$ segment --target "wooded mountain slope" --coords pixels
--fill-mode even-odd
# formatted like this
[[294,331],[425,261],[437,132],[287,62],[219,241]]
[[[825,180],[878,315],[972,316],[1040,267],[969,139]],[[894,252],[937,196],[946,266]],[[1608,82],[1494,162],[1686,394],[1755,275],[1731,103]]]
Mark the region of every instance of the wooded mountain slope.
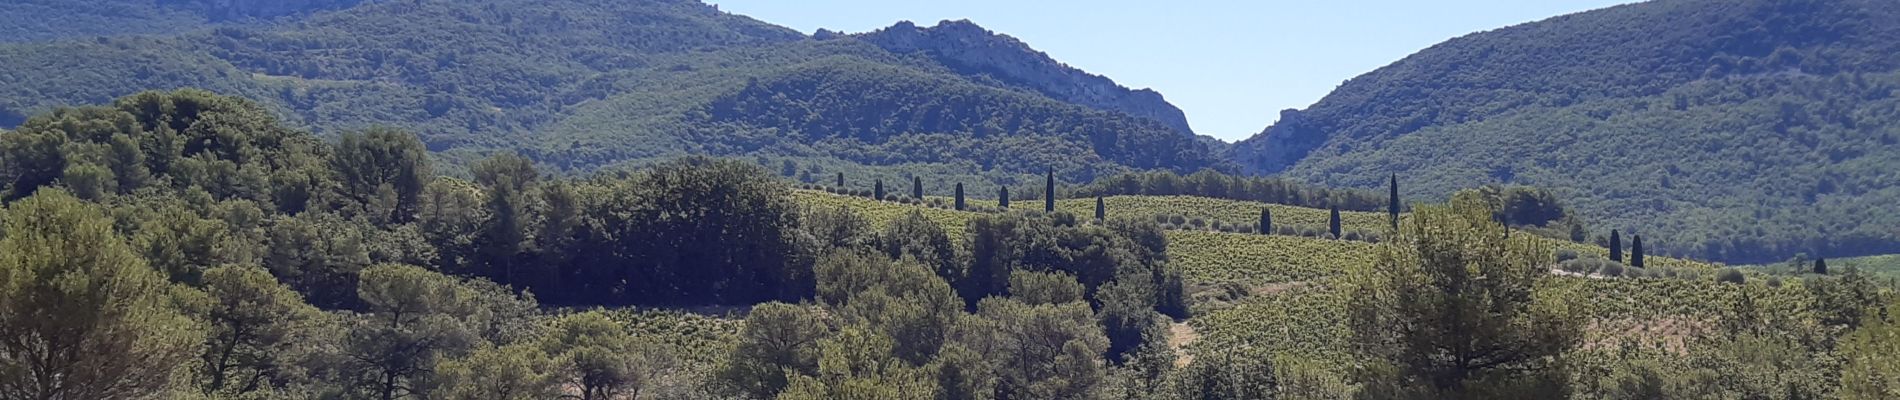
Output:
[[1394,172],[1406,183],[1407,196],[1441,197],[1458,189],[1497,181],[1553,188],[1602,232],[1615,228],[1642,233],[1665,251],[1729,261],[1780,260],[1799,252],[1840,255],[1900,251],[1900,216],[1887,210],[1900,199],[1900,177],[1891,172],[1900,162],[1893,132],[1900,124],[1893,93],[1900,82],[1900,8],[1879,0],[1660,0],[1564,16],[1453,39],[1348,82],[1309,109],[1283,112],[1280,123],[1237,145],[1232,156],[1248,169],[1333,185],[1376,187]]
[[[161,29],[78,32],[0,46],[0,126],[17,126],[28,115],[64,105],[96,104],[139,91],[194,87],[251,98],[322,134],[379,125],[416,130],[454,173],[473,159],[501,150],[517,151],[546,166],[573,172],[640,163],[680,154],[745,155],[800,164],[906,172],[958,168],[1001,182],[1054,169],[1064,179],[1082,181],[1104,173],[1158,168],[1189,172],[1209,167],[1231,170],[1205,144],[1168,123],[1045,91],[1046,85],[1021,79],[1005,83],[994,70],[964,72],[935,58],[894,53],[850,35],[821,40],[690,0],[500,0],[379,2],[315,1],[308,4],[195,6],[199,1],[123,7],[127,16],[176,16],[177,23]],[[76,20],[108,18],[112,12],[87,13],[73,1],[35,0]],[[1023,46],[1006,53],[1012,65],[1055,65],[1047,56]],[[1022,44],[964,22],[966,37]],[[1070,73],[1098,78],[1084,83],[1129,92],[1102,78],[1065,68]],[[1155,108],[1178,111],[1154,95]],[[1100,91],[1065,81],[1070,90]]]

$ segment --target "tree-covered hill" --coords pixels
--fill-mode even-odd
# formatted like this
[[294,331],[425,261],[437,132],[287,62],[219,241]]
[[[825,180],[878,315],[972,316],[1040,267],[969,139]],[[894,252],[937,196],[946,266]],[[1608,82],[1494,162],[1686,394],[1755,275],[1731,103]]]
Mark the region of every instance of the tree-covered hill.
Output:
[[12,0],[0,4],[0,43],[36,41],[118,35],[179,33],[221,24],[258,22],[344,8],[358,4],[364,0],[99,0],[83,1],[61,0]]
[[1900,6],[1869,0],[1659,0],[1564,16],[1453,39],[1348,82],[1307,110],[1286,110],[1278,124],[1236,146],[1231,155],[1246,168],[1330,185],[1378,187],[1394,172],[1408,182],[1407,196],[1441,197],[1460,188],[1502,182],[1552,188],[1588,220],[1650,236],[1655,246],[1670,252],[1727,261],[1777,261],[1799,252],[1845,255],[1900,251],[1900,216],[1887,211],[1900,197],[1900,181],[1890,172],[1900,161],[1893,134],[1900,124],[1893,93],[1900,80]]
[[[1167,169],[1188,173],[1205,167],[1230,168],[1197,139],[1162,122],[1035,89],[1031,82],[1002,80],[949,65],[946,61],[892,52],[851,35],[821,40],[689,0],[497,0],[374,2],[327,11],[334,1],[310,3],[302,14],[239,7],[239,11],[264,13],[240,23],[217,23],[192,1],[141,9],[187,13],[205,23],[167,34],[34,41],[0,46],[0,126],[16,126],[28,115],[65,105],[97,104],[144,90],[194,87],[248,97],[321,134],[378,125],[416,130],[452,171],[497,150],[515,150],[544,165],[571,172],[641,164],[681,154],[752,156],[809,166],[906,172],[955,168],[1008,184],[1016,176],[1055,170],[1065,179],[1078,180],[1135,169]],[[1025,48],[1014,56],[1052,64],[1046,55]],[[1121,88],[1104,78],[1089,83]]]

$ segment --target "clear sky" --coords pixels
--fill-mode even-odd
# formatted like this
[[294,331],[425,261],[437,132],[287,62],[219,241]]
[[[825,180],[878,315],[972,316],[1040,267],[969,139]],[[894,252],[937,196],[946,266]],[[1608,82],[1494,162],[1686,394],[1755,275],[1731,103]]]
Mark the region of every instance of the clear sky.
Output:
[[1155,89],[1186,113],[1195,132],[1234,141],[1261,131],[1278,117],[1279,110],[1309,106],[1346,80],[1455,36],[1633,1],[1625,0],[1288,0],[1229,1],[1043,0],[706,0],[724,10],[809,33],[821,28],[854,33],[879,29],[905,19],[927,27],[941,20],[968,19],[995,32],[1011,35],[1069,65],[1112,78],[1126,87]]

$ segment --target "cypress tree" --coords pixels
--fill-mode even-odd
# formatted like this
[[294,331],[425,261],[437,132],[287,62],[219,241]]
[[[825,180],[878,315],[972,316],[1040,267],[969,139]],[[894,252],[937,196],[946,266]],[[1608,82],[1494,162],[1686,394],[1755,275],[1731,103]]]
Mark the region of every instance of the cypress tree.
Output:
[[924,192],[921,180],[921,177],[915,177],[914,175],[913,180],[912,193],[912,197],[921,201],[924,197]]
[[1098,196],[1096,200],[1095,215],[1095,219],[1099,221],[1105,220],[1106,214],[1105,203],[1103,197]]
[[883,200],[885,195],[884,188],[881,179],[876,179],[874,186],[874,199],[879,200]]
[[1343,237],[1341,218],[1340,212],[1337,206],[1333,206],[1330,211],[1330,220],[1329,224],[1330,232],[1336,240]]
[[1397,230],[1399,223],[1400,205],[1398,184],[1396,174],[1392,174],[1390,181],[1390,188],[1388,210],[1392,229]]
[[999,198],[998,203],[1000,208],[1006,209],[1009,208],[1009,192],[1007,186],[1001,186],[999,192]]
[[1622,243],[1619,231],[1613,229],[1610,238],[1609,248],[1610,254],[1610,260],[1619,263],[1623,261],[1622,250]]
[[1260,214],[1259,221],[1259,230],[1262,235],[1271,235],[1273,232],[1273,227],[1270,209],[1263,207]]
[[956,210],[961,211],[965,209],[965,201],[963,183],[956,183],[954,189],[954,207]]
[[1056,187],[1052,170],[1046,174],[1045,189],[1045,212],[1053,213],[1055,210],[1055,189]]
[[836,174],[836,179],[835,186],[839,188],[843,188],[845,184],[844,175],[841,171]]
[[1825,262],[1825,258],[1818,258],[1818,256],[1813,266],[1813,272],[1816,274],[1824,275],[1828,274],[1828,268]]
[[1636,235],[1632,242],[1632,250],[1630,256],[1630,265],[1639,268],[1643,268],[1645,264],[1643,243],[1640,235]]

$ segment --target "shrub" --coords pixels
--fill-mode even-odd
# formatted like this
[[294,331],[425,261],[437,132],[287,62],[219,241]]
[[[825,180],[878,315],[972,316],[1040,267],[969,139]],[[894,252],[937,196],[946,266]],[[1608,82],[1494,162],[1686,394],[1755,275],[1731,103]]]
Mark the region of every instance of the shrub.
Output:
[[1319,239],[1330,240],[1336,240],[1339,238],[1334,237],[1334,235],[1330,232],[1326,232],[1319,235]]
[[1579,256],[1578,252],[1572,249],[1560,249],[1555,252],[1556,261],[1563,262],[1579,259]]
[[1184,216],[1180,215],[1174,215],[1169,217],[1169,223],[1177,226],[1186,224],[1187,220]]
[[1364,236],[1361,232],[1355,231],[1350,231],[1345,234],[1343,239],[1350,241],[1363,241]]
[[1164,215],[1154,215],[1154,219],[1157,224],[1165,224],[1170,223],[1170,216]]
[[1619,277],[1623,275],[1624,271],[1624,266],[1619,263],[1610,262],[1606,262],[1598,269],[1597,273],[1604,276],[1611,277]]
[[1731,268],[1723,270],[1717,274],[1716,280],[1719,282],[1738,284],[1744,284],[1746,280],[1745,275],[1738,270]]
[[1189,221],[1190,225],[1197,228],[1206,227],[1206,221],[1200,218],[1194,218]]
[[1779,288],[1783,285],[1782,280],[1778,277],[1770,277],[1766,282],[1767,286],[1774,288]]

